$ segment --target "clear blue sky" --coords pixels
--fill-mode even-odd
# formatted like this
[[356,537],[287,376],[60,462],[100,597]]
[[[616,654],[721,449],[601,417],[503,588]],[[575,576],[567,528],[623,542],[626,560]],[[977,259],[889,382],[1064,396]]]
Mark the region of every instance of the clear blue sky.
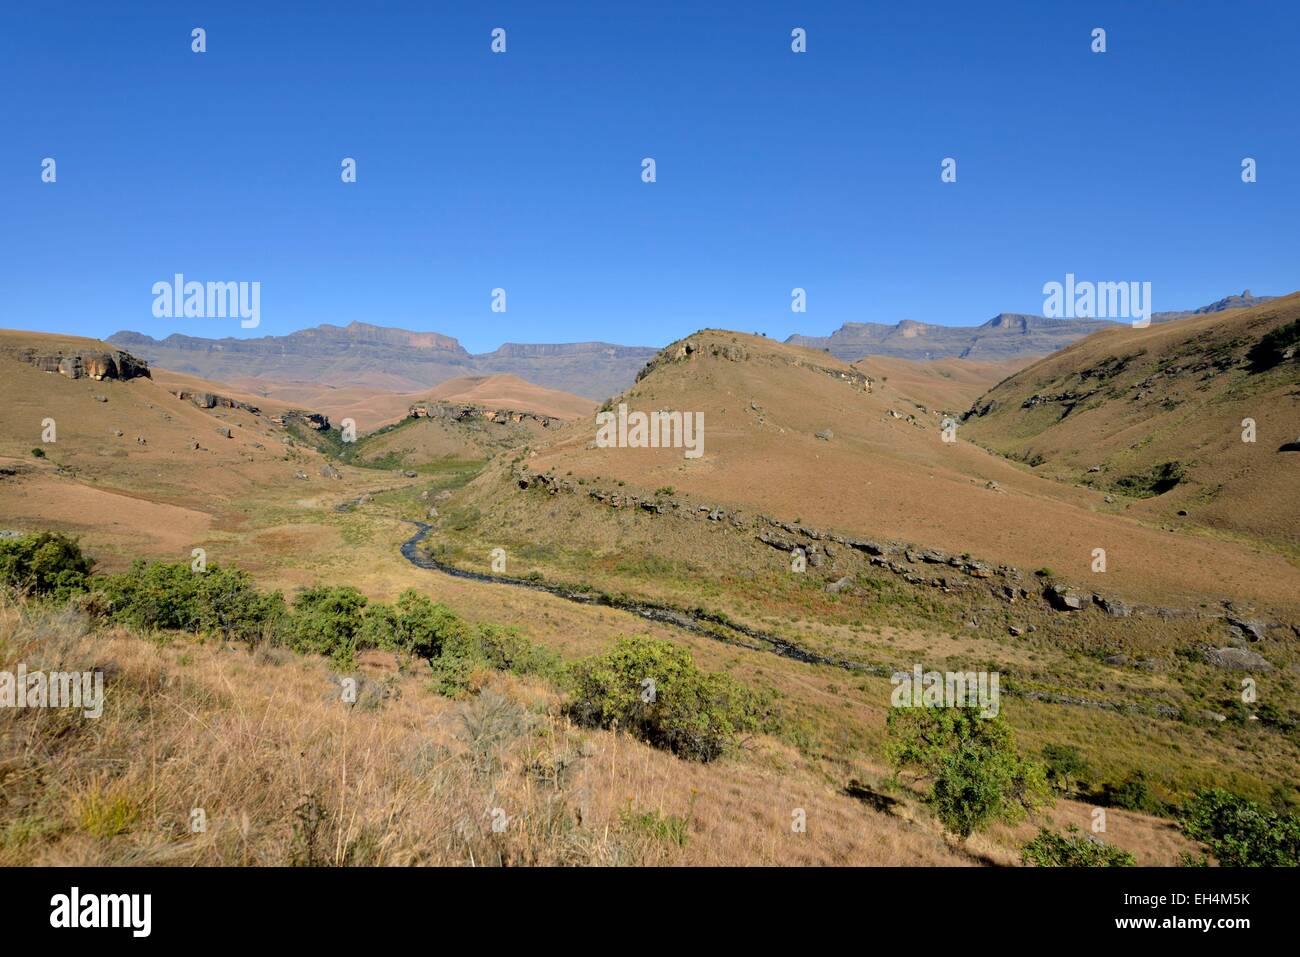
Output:
[[[5,3],[0,18],[0,326],[105,336],[119,329],[208,336],[281,334],[322,322],[366,321],[453,334],[474,352],[506,342],[602,340],[655,346],[705,326],[824,335],[846,321],[977,323],[1002,310],[1040,312],[1043,283],[1073,272],[1082,279],[1152,281],[1155,310],[1197,306],[1231,292],[1282,293],[1300,288],[1300,4],[1179,0],[1097,2],[509,3],[95,3]],[[154,319],[150,287],[179,271],[189,279],[262,282],[262,325],[253,331],[230,319]],[[807,288],[808,313],[790,313],[790,289]],[[809,53],[790,52],[790,30],[807,28]],[[356,157],[359,183],[340,182],[342,157]],[[208,53],[191,53],[190,28],[207,29]],[[940,183],[940,161],[958,159],[958,183]],[[508,313],[489,311],[491,288],[507,289]],[[509,52],[492,55],[489,32],[505,27]],[[1090,30],[1106,28],[1108,53],[1090,53]],[[1242,184],[1240,162],[1257,158],[1259,182]],[[41,183],[40,161],[57,159],[58,183]],[[644,156],[657,159],[658,183],[640,182]]]

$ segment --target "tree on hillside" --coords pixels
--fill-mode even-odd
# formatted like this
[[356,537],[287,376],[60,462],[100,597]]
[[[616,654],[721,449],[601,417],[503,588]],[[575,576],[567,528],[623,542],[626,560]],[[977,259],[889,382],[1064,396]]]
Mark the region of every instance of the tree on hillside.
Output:
[[963,838],[997,821],[1016,823],[1030,811],[1052,802],[1042,766],[1023,759],[1016,752],[1012,733],[1001,717],[982,717],[979,708],[924,707],[891,709],[887,721],[889,737],[885,752],[897,776],[907,773],[912,781],[930,783],[927,800],[946,830]]
[[1090,766],[1077,749],[1068,745],[1046,744],[1043,749],[1042,753],[1045,764],[1045,773],[1054,786],[1063,793],[1072,793],[1079,779],[1090,772]]

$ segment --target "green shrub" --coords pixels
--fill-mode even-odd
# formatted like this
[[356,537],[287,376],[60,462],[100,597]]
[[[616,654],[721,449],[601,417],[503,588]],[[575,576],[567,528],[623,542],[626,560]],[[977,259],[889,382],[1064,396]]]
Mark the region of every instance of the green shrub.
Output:
[[1024,864],[1048,867],[1134,867],[1136,862],[1131,853],[1105,843],[1089,834],[1083,834],[1076,825],[1070,825],[1064,836],[1041,827],[1037,837],[1025,844],[1021,851],[1021,859]]
[[406,589],[393,606],[373,602],[366,608],[360,638],[361,646],[382,648],[421,658],[432,659],[439,655],[447,638],[467,627],[462,619],[444,605],[435,602],[413,589]]
[[368,599],[353,587],[317,585],[301,592],[295,601],[292,614],[285,618],[280,633],[281,640],[296,652],[330,656],[340,667],[352,667],[362,631],[363,611]]
[[1152,792],[1145,772],[1139,768],[1118,784],[1107,783],[1103,788],[1098,801],[1106,806],[1152,814],[1162,814],[1167,812],[1167,806]]
[[147,562],[137,559],[127,572],[96,579],[95,588],[108,599],[109,614],[114,621],[142,630],[171,629],[199,632],[198,576],[187,563]]
[[1187,476],[1187,468],[1182,462],[1172,461],[1153,466],[1145,471],[1121,476],[1114,483],[1114,488],[1123,494],[1140,498],[1147,498],[1159,496],[1175,488]]
[[573,693],[567,711],[578,724],[594,727],[617,727],[652,745],[686,758],[708,761],[720,756],[737,733],[759,730],[765,707],[756,694],[726,675],[704,672],[695,665],[688,651],[668,641],[638,636],[620,640],[610,652],[583,660],[574,666],[572,676]]
[[34,447],[31,451],[31,455],[36,458],[41,459],[45,458],[46,454],[43,448],[38,447]]
[[261,592],[246,571],[209,565],[208,571],[197,576],[199,580],[195,599],[198,613],[198,627],[201,633],[217,637],[224,641],[235,640],[256,644],[271,637],[288,611],[280,591]]
[[74,593],[84,591],[94,561],[83,554],[76,539],[58,533],[42,532],[13,539],[0,539],[0,584],[14,588],[30,596],[64,601]]
[[962,839],[998,820],[1013,824],[1023,819],[1027,812],[1051,802],[1042,766],[1018,757],[1011,731],[1001,716],[982,717],[978,708],[928,707],[920,708],[891,708],[887,720],[889,738],[885,753],[896,773],[912,771],[917,780],[932,780],[932,787],[927,799],[945,828]]
[[238,640],[255,643],[270,636],[286,613],[284,600],[279,592],[266,593],[259,590],[245,571],[212,565],[203,572],[195,572],[188,563],[145,562],[137,559],[128,572],[92,579],[96,591],[107,601],[108,614],[114,621],[143,630],[174,629],[227,640]]
[[1200,789],[1183,810],[1180,823],[1185,835],[1207,845],[1220,864],[1229,867],[1254,866],[1300,866],[1300,816],[1263,808],[1254,802],[1219,788]]
[[488,624],[471,625],[457,619],[445,629],[439,654],[430,661],[433,680],[432,687],[438,693],[450,696],[459,696],[473,689],[473,676],[477,671],[503,671],[519,674],[532,674],[554,679],[562,678],[564,670],[562,659],[555,653],[532,642],[515,629]]

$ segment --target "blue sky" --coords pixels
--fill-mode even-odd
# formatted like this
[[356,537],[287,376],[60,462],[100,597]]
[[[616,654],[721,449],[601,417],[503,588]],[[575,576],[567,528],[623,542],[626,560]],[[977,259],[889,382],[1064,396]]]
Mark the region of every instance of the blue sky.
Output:
[[[1300,12],[1294,2],[1193,2],[675,3],[102,3],[5,4],[0,17],[0,326],[105,336],[120,329],[207,336],[280,334],[323,322],[364,321],[453,334],[474,352],[507,342],[602,340],[656,346],[705,326],[824,335],[846,321],[978,323],[999,311],[1040,312],[1043,283],[1073,272],[1081,279],[1151,281],[1155,310],[1195,307],[1232,292],[1281,293],[1300,289],[1300,107]],[[188,279],[262,282],[261,327],[244,331],[234,319],[154,319],[150,286],[179,272]],[[358,160],[358,183],[340,182],[342,157]],[[791,28],[807,29],[808,53],[790,52]],[[808,312],[790,312],[790,289],[807,289]],[[192,27],[207,29],[207,53],[190,52]],[[492,28],[507,29],[507,53],[490,53]],[[957,183],[940,183],[942,158],[957,159]],[[1090,52],[1092,28],[1107,29],[1107,53]],[[1241,183],[1240,162],[1257,159],[1258,183]],[[41,183],[42,158],[57,159],[58,182]],[[489,310],[492,288],[506,289],[508,312]],[[658,182],[641,182],[641,159],[656,159]]]

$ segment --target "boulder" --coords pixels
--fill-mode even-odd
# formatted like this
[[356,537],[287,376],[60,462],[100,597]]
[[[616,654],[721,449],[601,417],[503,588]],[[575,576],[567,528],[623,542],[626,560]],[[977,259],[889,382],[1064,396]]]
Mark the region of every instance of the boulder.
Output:
[[1047,589],[1045,596],[1054,609],[1065,611],[1079,611],[1085,606],[1085,599],[1080,595],[1070,591],[1061,585],[1053,585]]
[[1121,601],[1096,594],[1093,594],[1092,598],[1094,603],[1106,613],[1112,617],[1118,617],[1122,618],[1129,617],[1132,613],[1131,607]]
[[1252,672],[1272,671],[1272,665],[1255,651],[1249,649],[1230,647],[1209,648],[1204,651],[1205,658],[1210,664],[1223,669]]
[[1264,639],[1267,634],[1267,625],[1263,622],[1256,620],[1248,620],[1230,616],[1227,619],[1228,624],[1240,630],[1249,641],[1258,641]]

